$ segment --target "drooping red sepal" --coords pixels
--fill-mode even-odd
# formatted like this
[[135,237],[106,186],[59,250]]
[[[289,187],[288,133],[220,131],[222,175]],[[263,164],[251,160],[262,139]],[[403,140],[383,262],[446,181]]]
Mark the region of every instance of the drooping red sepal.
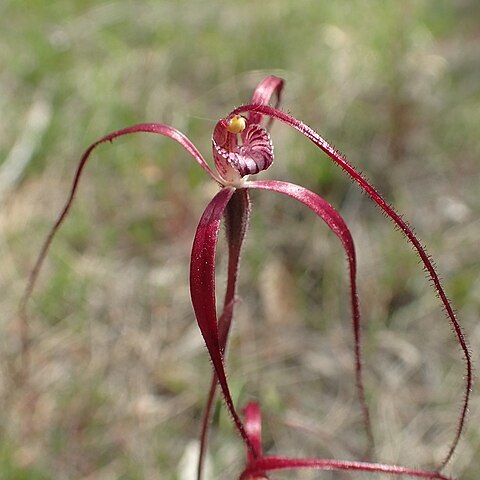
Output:
[[[227,286],[226,287],[223,305],[223,311],[218,320],[218,333],[221,352],[225,355],[228,337],[233,317],[234,309],[236,302],[236,287],[239,267],[240,255],[246,232],[248,227],[251,208],[249,193],[247,189],[237,189],[228,203],[224,214],[226,235],[228,250]],[[201,480],[207,447],[209,430],[209,424],[213,408],[218,380],[216,373],[213,372],[211,382],[203,415],[200,439],[200,449],[198,461],[197,480]]]
[[192,249],[190,269],[190,289],[192,302],[198,324],[205,342],[211,359],[228,409],[234,421],[235,426],[253,455],[256,455],[255,449],[251,444],[242,422],[234,406],[227,380],[223,359],[223,349],[221,343],[217,321],[215,291],[215,257],[220,223],[228,203],[236,189],[227,187],[218,192],[206,208],[200,220],[195,236]]
[[226,118],[219,121],[215,127],[212,139],[213,153],[215,165],[219,174],[227,183],[236,182],[245,176],[255,174],[268,168],[272,163],[274,158],[273,147],[270,136],[266,130],[259,125],[248,123],[241,133],[241,145],[239,142],[238,133],[232,133],[228,130],[230,119]]
[[302,203],[309,208],[324,221],[340,240],[344,248],[349,266],[350,284],[350,297],[352,313],[352,323],[354,339],[354,351],[357,394],[361,407],[364,425],[368,441],[367,453],[371,453],[374,443],[369,411],[364,392],[362,369],[361,336],[361,317],[357,289],[356,269],[357,271],[355,248],[352,236],[344,220],[334,207],[318,195],[302,187],[290,183],[272,180],[273,181],[257,181],[248,183],[249,188],[274,191],[290,197]]

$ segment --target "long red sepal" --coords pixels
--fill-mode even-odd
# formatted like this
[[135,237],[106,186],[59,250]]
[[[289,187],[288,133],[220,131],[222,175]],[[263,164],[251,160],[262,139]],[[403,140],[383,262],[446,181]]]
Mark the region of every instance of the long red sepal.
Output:
[[247,112],[256,112],[282,122],[296,129],[324,152],[337,164],[359,185],[396,225],[412,245],[418,254],[428,275],[432,282],[451,324],[463,353],[466,366],[464,397],[455,435],[446,457],[441,464],[442,468],[450,461],[455,451],[464,428],[469,406],[473,382],[473,369],[471,357],[463,330],[456,318],[453,308],[444,290],[434,265],[425,249],[408,224],[368,181],[365,177],[323,138],[314,130],[299,120],[279,110],[269,106],[252,104],[239,107],[231,112],[231,116]]
[[26,355],[28,343],[28,325],[26,309],[34,288],[43,263],[53,240],[56,234],[66,218],[70,210],[75,197],[84,168],[94,149],[101,144],[106,142],[110,142],[119,137],[136,133],[153,133],[168,137],[174,140],[182,146],[213,179],[220,182],[216,174],[212,171],[203,157],[198,150],[188,138],[182,133],[176,129],[168,125],[155,123],[145,123],[128,127],[111,133],[103,137],[88,147],[82,156],[77,165],[69,195],[64,205],[53,226],[50,230],[41,248],[33,268],[30,273],[26,287],[19,306],[19,320],[23,354]]
[[254,456],[258,455],[251,444],[245,430],[244,426],[235,409],[228,385],[223,359],[223,350],[221,346],[217,321],[215,291],[215,256],[220,222],[229,201],[236,190],[232,188],[223,188],[209,203],[202,216],[196,232],[192,249],[190,272],[190,288],[192,302],[199,327],[203,336],[209,353],[228,409],[233,419],[235,426]]
[[[228,248],[228,258],[227,283],[223,305],[223,311],[218,321],[219,345],[224,356],[226,348],[234,311],[236,300],[236,287],[239,267],[240,255],[246,232],[248,227],[251,208],[249,193],[246,189],[235,190],[235,192],[227,205],[224,215],[226,227],[226,236]],[[216,373],[213,372],[206,404],[202,419],[202,424],[200,438],[200,448],[197,472],[197,480],[201,480],[207,447],[210,417],[213,408],[218,380]]]
[[357,271],[355,249],[352,236],[345,222],[336,209],[318,195],[302,187],[290,183],[271,180],[273,181],[262,181],[248,182],[247,187],[251,188],[274,191],[290,197],[304,204],[320,217],[337,236],[340,240],[344,248],[349,266],[351,308],[355,350],[355,368],[357,392],[361,406],[364,423],[368,439],[368,453],[372,453],[374,441],[368,406],[365,397],[362,374],[361,329],[361,317],[357,289],[356,269]]

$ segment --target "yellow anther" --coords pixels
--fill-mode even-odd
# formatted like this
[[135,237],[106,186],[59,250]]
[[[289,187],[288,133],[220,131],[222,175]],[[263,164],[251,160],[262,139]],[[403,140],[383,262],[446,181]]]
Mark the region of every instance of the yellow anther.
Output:
[[246,121],[244,117],[237,115],[230,119],[228,123],[227,130],[228,132],[236,134],[241,133],[246,127]]

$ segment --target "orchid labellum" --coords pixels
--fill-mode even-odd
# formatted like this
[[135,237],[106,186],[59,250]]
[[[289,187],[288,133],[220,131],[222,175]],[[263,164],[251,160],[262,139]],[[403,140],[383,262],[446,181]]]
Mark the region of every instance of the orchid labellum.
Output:
[[[436,270],[426,251],[404,219],[391,207],[371,184],[341,155],[311,128],[278,108],[284,84],[282,79],[270,75],[257,86],[249,104],[237,108],[215,125],[212,141],[215,172],[187,137],[171,126],[153,123],[135,125],[106,135],[88,148],[79,162],[68,199],[50,232],[32,270],[21,306],[21,318],[24,325],[24,344],[28,346],[26,307],[46,255],[54,237],[70,210],[84,167],[93,150],[100,144],[128,134],[143,132],[159,134],[171,138],[183,147],[221,188],[207,206],[199,222],[193,244],[191,256],[190,282],[191,296],[196,319],[214,368],[202,424],[198,478],[200,479],[207,445],[210,414],[218,386],[247,451],[246,465],[239,480],[265,479],[273,471],[301,469],[361,471],[431,479],[448,479],[440,471],[452,457],[462,432],[469,404],[472,381],[471,359],[463,333],[441,284]],[[256,403],[249,403],[244,410],[244,421],[232,398],[226,373],[225,360],[227,343],[234,311],[237,279],[241,248],[247,231],[251,208],[250,189],[275,192],[301,203],[319,217],[338,238],[346,254],[350,285],[349,289],[354,345],[353,360],[355,364],[357,394],[362,410],[369,453],[373,450],[373,438],[369,411],[364,392],[362,371],[361,320],[357,291],[357,266],[353,238],[345,222],[335,208],[314,192],[300,186],[277,180],[262,181],[249,178],[272,166],[274,159],[274,150],[268,129],[273,119],[292,127],[323,151],[348,174],[355,183],[373,200],[404,234],[418,254],[429,276],[447,315],[466,361],[465,393],[456,431],[447,455],[437,471],[428,471],[400,466],[352,460],[301,458],[264,455],[262,448],[260,406]],[[222,221],[226,224],[228,251],[228,274],[222,314],[217,319],[215,293],[215,259],[219,228]],[[272,99],[276,100],[275,106],[269,105]]]

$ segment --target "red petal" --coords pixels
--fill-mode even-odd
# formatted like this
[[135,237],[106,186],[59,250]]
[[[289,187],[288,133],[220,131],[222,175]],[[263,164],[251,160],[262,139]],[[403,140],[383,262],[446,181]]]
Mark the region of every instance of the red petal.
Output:
[[199,164],[211,177],[220,182],[218,178],[208,165],[200,153],[190,140],[182,133],[170,126],[162,124],[149,123],[147,124],[139,124],[116,131],[105,136],[88,147],[78,163],[68,198],[43,244],[29,277],[27,285],[20,304],[20,317],[23,328],[26,332],[27,326],[26,307],[34,288],[44,260],[47,254],[54,237],[68,214],[71,207],[86,163],[94,149],[99,145],[106,142],[112,142],[115,138],[130,134],[142,132],[159,134],[171,138],[179,143]]

